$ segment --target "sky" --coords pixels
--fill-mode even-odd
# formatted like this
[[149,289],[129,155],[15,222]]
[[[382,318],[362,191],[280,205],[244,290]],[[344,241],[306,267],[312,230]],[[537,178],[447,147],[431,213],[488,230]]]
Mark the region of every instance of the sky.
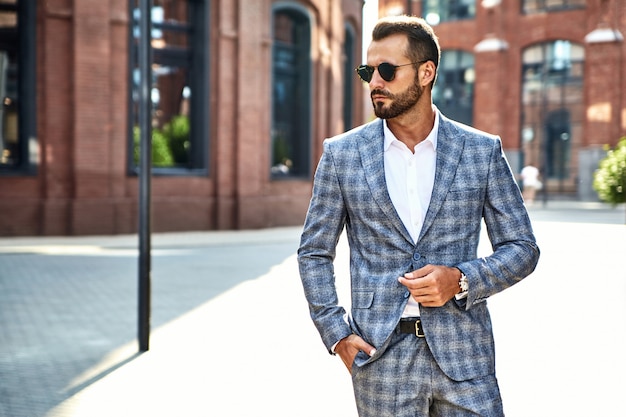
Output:
[[369,45],[371,38],[371,32],[376,21],[378,17],[378,0],[366,0],[363,9],[363,37],[362,54],[364,60],[365,60],[367,48]]

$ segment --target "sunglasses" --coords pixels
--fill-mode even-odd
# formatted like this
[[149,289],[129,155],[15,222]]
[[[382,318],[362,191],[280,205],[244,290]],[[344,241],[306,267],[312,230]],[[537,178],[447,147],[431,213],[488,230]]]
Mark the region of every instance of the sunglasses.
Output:
[[382,63],[377,66],[361,65],[355,69],[360,78],[365,82],[369,83],[373,76],[375,70],[377,69],[382,79],[388,82],[392,81],[395,77],[396,69],[400,67],[416,64],[421,64],[426,62],[429,60],[424,60],[401,65],[395,65],[385,62]]

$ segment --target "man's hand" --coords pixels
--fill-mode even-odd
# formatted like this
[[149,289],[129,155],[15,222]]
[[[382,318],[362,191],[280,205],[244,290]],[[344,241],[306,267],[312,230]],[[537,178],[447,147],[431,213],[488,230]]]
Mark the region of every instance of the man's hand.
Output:
[[414,299],[422,305],[426,307],[438,307],[442,306],[460,292],[459,283],[461,272],[456,268],[439,265],[426,265],[426,266],[406,274],[397,280],[408,289]]
[[363,340],[362,338],[354,334],[353,334],[339,341],[335,348],[335,352],[339,355],[349,372],[351,372],[353,363],[356,356],[359,351],[362,351],[371,356],[375,353],[376,349]]

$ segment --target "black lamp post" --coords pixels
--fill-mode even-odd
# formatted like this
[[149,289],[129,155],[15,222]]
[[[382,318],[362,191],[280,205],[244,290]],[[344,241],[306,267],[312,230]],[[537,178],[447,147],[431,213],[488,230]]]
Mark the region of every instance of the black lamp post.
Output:
[[152,76],[151,69],[151,20],[152,0],[139,0],[139,28],[138,61],[140,74],[139,95],[140,162],[139,173],[139,276],[138,331],[139,351],[144,352],[149,350],[150,322],[151,266],[151,168],[152,161],[151,128],[151,80]]

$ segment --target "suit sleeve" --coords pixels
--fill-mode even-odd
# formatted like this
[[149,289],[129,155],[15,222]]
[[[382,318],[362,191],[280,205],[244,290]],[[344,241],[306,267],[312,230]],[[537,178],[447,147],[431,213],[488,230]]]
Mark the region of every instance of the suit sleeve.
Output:
[[462,263],[457,265],[468,277],[470,289],[466,300],[460,302],[466,309],[513,285],[533,272],[539,259],[539,250],[533,232],[530,220],[518,187],[501,147],[501,142],[499,138],[494,142],[487,179],[483,216],[493,251],[490,256]]
[[304,227],[298,252],[298,261],[300,274],[311,317],[322,338],[323,342],[331,354],[332,346],[352,333],[349,326],[344,318],[346,312],[344,308],[338,305],[338,298],[335,283],[334,267],[333,263],[336,252],[336,246],[346,221],[346,211],[339,182],[334,165],[329,143],[325,141],[324,152],[316,170],[312,196]]

